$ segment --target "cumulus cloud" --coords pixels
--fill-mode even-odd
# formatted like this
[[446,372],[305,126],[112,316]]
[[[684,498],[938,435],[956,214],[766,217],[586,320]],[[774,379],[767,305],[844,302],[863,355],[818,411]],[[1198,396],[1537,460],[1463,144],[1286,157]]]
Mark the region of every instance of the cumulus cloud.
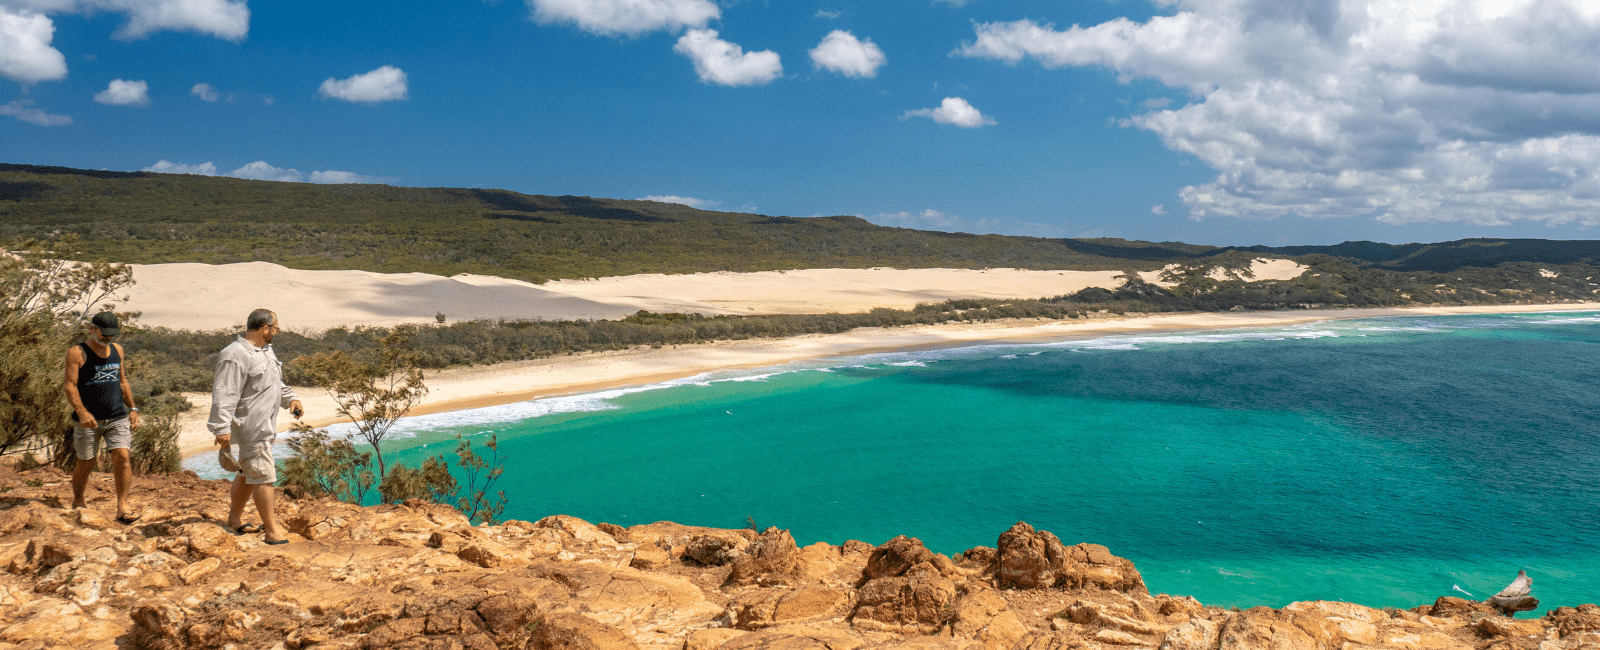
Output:
[[13,10],[0,3],[0,75],[12,80],[27,83],[66,78],[67,68],[63,54],[51,46],[54,32],[53,20],[41,14]]
[[1026,20],[975,24],[976,40],[962,45],[954,54],[1016,63],[1032,59],[1045,67],[1098,66],[1113,70],[1123,79],[1148,78],[1190,94],[1185,106],[1153,108],[1125,122],[1157,134],[1170,149],[1194,155],[1219,173],[1212,182],[1184,188],[1180,194],[1192,217],[1372,217],[1387,223],[1458,221],[1491,226],[1520,221],[1600,225],[1600,75],[1600,6],[1580,0],[1445,0],[1421,4],[1404,0],[1317,0],[1294,4],[1224,0],[1172,0],[1173,14],[1139,22],[1121,18],[1097,25],[1063,29]]
[[836,19],[841,16],[841,12],[837,11],[831,11],[822,9],[818,9],[814,16],[815,18]]
[[707,209],[719,205],[721,202],[716,201],[671,195],[648,195],[637,200],[643,200],[660,202],[681,204],[700,209]]
[[[264,161],[254,161],[224,175],[243,179],[287,182],[305,182],[325,184],[364,183],[394,183],[400,180],[396,177],[380,177],[335,170],[314,171],[307,174],[291,168],[278,168]],[[212,162],[190,165],[163,160],[142,169],[148,172],[203,175],[210,176],[218,175],[218,169]]]
[[64,55],[52,46],[54,24],[51,15],[89,15],[101,12],[123,14],[128,20],[113,35],[121,39],[138,39],[156,31],[168,30],[197,32],[231,40],[242,40],[248,32],[249,12],[246,1],[210,0],[0,0],[0,76],[25,83],[63,79],[68,74]]
[[309,182],[321,184],[358,184],[391,183],[398,182],[398,177],[382,177],[366,175],[343,171],[328,170],[311,172],[308,178]]
[[49,114],[44,110],[27,105],[19,101],[14,101],[0,106],[0,115],[8,115],[22,121],[42,126],[58,126],[69,125],[73,122],[71,116]]
[[141,171],[149,172],[179,174],[189,174],[209,176],[214,176],[218,173],[216,167],[212,162],[207,162],[197,165],[189,165],[171,162],[163,159],[156,163],[142,169]]
[[148,84],[143,80],[126,80],[118,79],[110,82],[107,89],[93,96],[94,101],[108,105],[133,106],[147,106],[150,102],[148,91]]
[[940,107],[909,110],[901,116],[902,120],[912,117],[928,117],[937,122],[949,124],[968,129],[997,124],[995,120],[983,114],[964,99],[959,97],[947,97],[942,100]]
[[220,99],[220,95],[218,91],[208,83],[198,83],[191,88],[192,95],[208,102],[215,102]]
[[935,0],[933,2],[945,4],[953,8],[959,8],[969,3],[972,0]]
[[745,53],[739,45],[719,39],[717,30],[701,29],[691,29],[680,38],[674,47],[674,51],[690,58],[701,81],[705,83],[732,86],[762,85],[770,82],[783,74],[779,55],[771,50]]
[[823,38],[817,47],[808,52],[815,68],[829,70],[849,77],[864,78],[875,77],[878,68],[885,64],[887,60],[881,49],[869,39],[859,39],[849,32],[842,30],[834,30]]
[[702,28],[711,20],[720,19],[720,12],[717,5],[707,0],[526,0],[534,20],[542,24],[571,24],[585,31],[599,35],[616,36],[622,35],[635,36],[658,30],[674,31],[685,28]]
[[386,65],[366,73],[355,75],[345,79],[328,78],[320,86],[320,94],[325,97],[359,103],[374,103],[408,99],[408,77],[401,69]]
[[1151,207],[1150,212],[1156,215],[1164,215],[1168,213],[1164,204],[1156,204]]
[[880,213],[876,215],[856,215],[870,222],[880,225],[919,229],[934,229],[947,230],[963,226],[964,222],[961,217],[932,209],[926,209],[918,213],[903,211],[891,213]]

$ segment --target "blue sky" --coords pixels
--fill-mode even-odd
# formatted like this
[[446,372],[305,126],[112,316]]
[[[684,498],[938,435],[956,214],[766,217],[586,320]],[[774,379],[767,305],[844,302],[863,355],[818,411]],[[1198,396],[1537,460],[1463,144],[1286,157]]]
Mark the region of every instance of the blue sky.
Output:
[[1600,210],[1600,3],[1593,0],[1376,0],[966,1],[463,0],[456,2],[245,2],[238,0],[0,0],[0,161],[91,168],[181,171],[284,180],[501,188],[530,193],[678,200],[706,208],[798,216],[854,214],[885,225],[1058,237],[1104,236],[1214,244],[1324,244],[1359,238],[1398,243],[1473,237],[1592,238]]

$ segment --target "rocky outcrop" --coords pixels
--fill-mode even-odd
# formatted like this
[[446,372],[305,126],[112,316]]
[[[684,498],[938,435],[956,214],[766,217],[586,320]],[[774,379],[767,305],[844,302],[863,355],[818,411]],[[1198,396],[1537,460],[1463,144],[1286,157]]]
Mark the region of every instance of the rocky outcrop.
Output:
[[292,532],[290,545],[264,546],[259,535],[234,535],[224,524],[227,484],[183,476],[135,479],[133,499],[146,507],[141,521],[125,527],[106,516],[111,492],[96,485],[88,511],[60,508],[68,477],[47,467],[20,473],[0,466],[0,648],[331,649],[423,648],[489,650],[564,648],[727,650],[796,648],[942,650],[1259,650],[1482,649],[1571,650],[1600,646],[1600,606],[1561,607],[1541,619],[1504,617],[1481,604],[1447,597],[1412,610],[1379,610],[1348,603],[1313,601],[1235,611],[1206,606],[1192,598],[1149,594],[1132,563],[1095,544],[1063,545],[1055,535],[1019,523],[999,536],[995,548],[977,547],[952,558],[930,550],[914,537],[899,536],[875,547],[859,541],[799,547],[787,530],[719,530],[662,522],[626,528],[563,516],[474,526],[452,508],[421,502],[362,508],[330,501],[282,498],[280,511]]

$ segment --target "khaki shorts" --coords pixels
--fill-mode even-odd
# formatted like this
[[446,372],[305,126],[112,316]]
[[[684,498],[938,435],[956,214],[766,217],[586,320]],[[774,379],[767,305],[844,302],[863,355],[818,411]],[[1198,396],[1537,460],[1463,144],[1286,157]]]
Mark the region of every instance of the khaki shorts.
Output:
[[240,472],[245,478],[245,483],[249,485],[270,485],[276,483],[276,472],[275,461],[272,454],[275,437],[267,440],[239,444],[237,460]]
[[99,443],[102,437],[106,440],[105,449],[131,449],[131,429],[128,417],[124,416],[109,421],[99,420],[95,429],[88,429],[75,422],[73,429],[73,445],[78,460],[94,460],[98,455]]

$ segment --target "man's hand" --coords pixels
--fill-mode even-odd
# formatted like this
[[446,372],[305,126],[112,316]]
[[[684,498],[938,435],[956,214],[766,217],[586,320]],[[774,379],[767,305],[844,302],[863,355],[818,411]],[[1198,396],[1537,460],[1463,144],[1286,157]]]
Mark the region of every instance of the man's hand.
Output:
[[301,402],[298,400],[292,400],[289,406],[290,413],[294,418],[299,419],[303,416],[304,412]]
[[222,435],[216,435],[214,438],[214,443],[220,447],[224,447],[230,444],[231,436],[227,434]]
[[97,429],[98,423],[95,417],[86,411],[84,411],[78,415],[79,424],[86,429],[92,430]]
[[130,429],[135,429],[139,428],[141,419],[139,412],[135,410],[136,411],[130,411],[129,416],[129,423]]

